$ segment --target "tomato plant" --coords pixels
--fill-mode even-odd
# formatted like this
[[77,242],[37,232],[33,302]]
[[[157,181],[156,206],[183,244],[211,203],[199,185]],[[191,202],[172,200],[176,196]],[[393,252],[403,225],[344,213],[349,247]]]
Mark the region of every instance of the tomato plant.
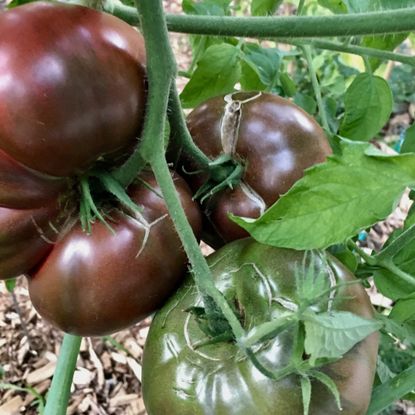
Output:
[[[210,337],[197,322],[197,318],[188,311],[203,307],[203,300],[189,277],[182,287],[157,314],[150,328],[143,359],[143,391],[146,407],[150,415],[166,413],[186,415],[213,414],[222,415],[268,414],[303,414],[303,406],[299,375],[293,374],[278,381],[271,379],[259,371],[252,361],[244,355],[234,341],[209,341]],[[282,318],[299,303],[304,292],[300,288],[304,275],[308,272],[303,270],[305,252],[282,249],[262,245],[248,238],[228,244],[211,255],[208,259],[215,283],[229,303],[234,305],[247,333],[261,325],[274,319]],[[337,408],[336,402],[326,386],[313,379],[310,414],[338,414],[356,415],[366,413],[375,372],[378,342],[378,336],[374,334],[359,343],[340,360],[325,367],[324,371],[336,382],[341,396],[342,412]],[[327,311],[333,318],[339,310],[367,318],[373,317],[372,306],[363,288],[358,284],[342,286],[341,283],[356,281],[355,277],[339,262],[329,256],[326,262],[319,258],[313,263],[314,284],[318,285],[322,282],[316,274],[321,273],[323,283],[318,287],[301,287],[306,290],[311,288],[313,317],[317,311]],[[296,332],[294,319],[290,328],[255,345],[255,354],[268,368],[276,371],[291,364]],[[318,289],[329,286],[330,273],[334,273],[335,283],[341,286],[331,300],[318,298]],[[336,321],[341,332],[332,335],[333,350],[352,333],[340,319]],[[306,321],[306,346],[309,334]]]
[[[29,293],[34,306],[42,316],[65,332],[87,336],[96,336],[114,332],[130,326],[156,310],[179,285],[186,262],[186,257],[168,214],[166,206],[153,175],[149,173],[143,173],[136,184],[131,185],[128,190],[131,198],[141,208],[140,212],[129,212],[117,207],[111,207],[107,213],[113,233],[100,221],[93,223],[89,234],[84,232],[79,222],[62,234],[50,253],[29,275]],[[199,210],[196,203],[192,201],[190,192],[185,182],[175,174],[174,179],[183,207],[195,233],[200,234],[201,222]],[[160,254],[164,251],[161,261]]]
[[[229,213],[239,216],[254,218],[261,216],[267,208],[277,201],[279,196],[287,192],[296,181],[302,177],[305,169],[317,163],[322,163],[331,152],[330,146],[323,130],[306,112],[289,101],[275,95],[258,92],[236,93],[211,99],[199,105],[188,117],[188,127],[195,143],[210,159],[214,160],[218,157],[226,155],[241,165],[241,180],[235,186],[223,188],[217,191],[208,189],[204,206],[208,230],[207,242],[214,241],[215,245],[246,236],[247,233],[228,218]],[[192,174],[188,176],[195,193],[207,179],[205,174]],[[183,170],[191,173],[198,168],[192,164],[192,158],[187,160],[184,156]]]
[[[145,353],[143,386],[149,411],[157,415],[166,411],[157,395],[161,386],[176,413],[249,411],[256,412],[337,413],[343,405],[345,413],[375,415],[400,398],[410,398],[415,382],[414,288],[415,210],[411,207],[401,227],[385,236],[386,243],[370,252],[364,235],[389,215],[406,189],[415,190],[414,127],[407,128],[413,117],[410,112],[400,137],[384,138],[385,126],[394,110],[389,74],[395,72],[390,61],[413,67],[414,0],[325,1],[321,0],[185,0],[181,5],[186,16],[164,14],[162,0],[139,0],[137,8],[113,0],[93,4],[107,14],[78,6],[38,3],[16,7],[24,0],[13,0],[0,16],[0,269],[3,279],[21,272],[29,274],[31,296],[40,313],[64,330],[79,334],[99,334],[126,327],[160,306],[179,281],[188,258],[191,275],[178,295],[155,319]],[[45,410],[46,415],[65,414],[81,338],[66,334]],[[205,209],[204,233],[215,246],[248,234],[255,239],[232,242],[205,262],[191,218],[197,216],[194,205],[172,177],[166,158],[170,161],[176,161]],[[188,80],[179,96],[175,83],[177,68],[167,32],[189,33],[193,61],[178,73]],[[148,168],[154,173],[149,189],[142,188],[136,177]],[[376,330],[382,331],[375,378]],[[372,287],[374,313],[361,287]],[[236,355],[222,364],[231,371],[224,373],[217,359]],[[405,355],[404,365],[391,358],[392,353]],[[193,109],[187,124],[182,109]],[[202,378],[210,380],[196,389],[191,388]],[[176,351],[180,359],[163,359]],[[138,305],[136,292],[146,295]],[[167,344],[156,336],[166,334]],[[142,37],[131,26],[139,25]],[[149,285],[146,275],[156,276]],[[411,102],[398,107],[411,109]]]

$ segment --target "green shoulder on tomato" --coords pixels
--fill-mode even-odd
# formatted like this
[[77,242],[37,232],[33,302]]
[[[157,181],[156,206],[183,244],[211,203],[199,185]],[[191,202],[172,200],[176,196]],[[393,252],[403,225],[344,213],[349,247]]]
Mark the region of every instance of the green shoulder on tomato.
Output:
[[[299,376],[292,375],[279,381],[272,380],[260,373],[233,342],[225,342],[195,347],[208,338],[187,308],[203,306],[201,297],[190,276],[181,288],[156,315],[150,329],[144,351],[142,384],[145,404],[149,415],[303,415],[303,404]],[[212,254],[208,260],[217,287],[225,296],[231,304],[235,304],[241,312],[244,328],[248,330],[261,323],[277,318],[285,310],[277,298],[297,302],[294,272],[303,263],[304,252],[265,246],[247,238],[229,244]],[[376,365],[378,339],[376,334],[372,334],[354,347],[340,360],[325,367],[323,371],[334,380],[340,392],[343,411],[339,411],[333,396],[322,383],[312,381],[312,395],[310,415],[365,415],[369,403]],[[255,350],[258,358],[270,369],[276,370],[287,364],[293,348],[293,331],[287,330]],[[334,309],[348,311],[365,318],[373,317],[372,305],[362,286],[358,283],[342,285],[338,288]],[[338,283],[356,281],[354,276],[333,257],[327,256]],[[317,262],[317,268],[327,267],[327,263]],[[322,310],[327,306],[327,302],[321,305]]]

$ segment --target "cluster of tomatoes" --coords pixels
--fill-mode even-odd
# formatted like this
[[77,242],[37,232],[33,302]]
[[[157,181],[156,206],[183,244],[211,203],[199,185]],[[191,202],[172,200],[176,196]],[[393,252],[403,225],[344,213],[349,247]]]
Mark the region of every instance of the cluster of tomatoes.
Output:
[[[89,232],[83,231],[79,217],[79,189],[81,178],[98,165],[111,169],[125,159],[136,145],[144,115],[146,95],[145,47],[142,37],[134,28],[112,16],[82,7],[38,2],[15,8],[0,15],[0,211],[0,279],[27,275],[32,303],[42,316],[66,332],[82,335],[103,335],[132,325],[160,307],[181,281],[187,261],[154,178],[150,172],[143,172],[128,189],[129,195],[141,211],[129,211],[106,195],[103,214],[107,223],[95,219]],[[201,226],[200,212],[185,182],[175,173],[175,183],[188,217],[196,233]],[[16,43],[18,37],[25,41]]]
[[[94,218],[87,233],[80,222],[79,184],[97,165],[109,171],[120,165],[136,146],[144,118],[146,93],[145,49],[141,35],[132,27],[112,16],[82,7],[38,2],[12,9],[0,15],[0,216],[0,279],[24,275],[28,278],[31,300],[40,314],[65,332],[87,336],[106,334],[131,326],[162,306],[184,280],[187,260],[154,177],[150,170],[141,173],[127,191],[140,210],[128,209],[104,191],[100,205],[105,222]],[[184,150],[175,169],[180,173],[193,172],[182,179],[177,172],[172,172],[178,194],[193,231],[216,247],[224,246],[208,260],[215,278],[227,298],[243,307],[246,329],[265,321],[276,313],[272,300],[277,291],[287,299],[295,296],[293,270],[301,255],[292,251],[263,246],[253,241],[227,217],[229,212],[244,217],[258,217],[300,178],[306,168],[323,161],[331,152],[324,132],[312,118],[288,100],[267,93],[241,92],[212,99],[200,105],[188,116],[188,126],[195,144],[212,160],[225,155],[242,167],[243,173],[239,184],[208,194],[199,205],[192,197],[207,180],[207,171],[193,174],[199,168]],[[152,414],[204,414],[301,413],[298,385],[290,379],[283,386],[259,374],[250,361],[240,356],[236,345],[230,342],[198,349],[192,347],[204,336],[185,309],[201,305],[201,300],[191,281],[187,279],[182,287],[154,320],[146,349],[144,370],[146,403]],[[362,374],[356,356],[350,356],[330,370],[346,375],[338,381],[346,401],[346,414],[357,415],[368,402],[363,390],[370,388],[374,368],[375,344],[372,339],[359,348],[359,355],[369,363]],[[357,298],[354,302],[343,302],[338,306],[365,316],[371,316],[370,304],[359,285],[344,290],[345,296]],[[261,353],[272,365],[278,366],[285,358],[292,337],[271,341]],[[332,413],[333,400],[321,389],[316,396],[325,401],[324,413]],[[353,278],[341,265],[333,260],[340,280],[349,280]],[[173,394],[166,399],[159,394],[160,384]],[[282,392],[291,394],[290,405],[281,396]],[[352,388],[358,377],[361,385],[360,392]],[[267,284],[257,276],[262,273],[266,276]],[[358,408],[354,396],[360,393]],[[153,366],[164,369],[153,373]]]

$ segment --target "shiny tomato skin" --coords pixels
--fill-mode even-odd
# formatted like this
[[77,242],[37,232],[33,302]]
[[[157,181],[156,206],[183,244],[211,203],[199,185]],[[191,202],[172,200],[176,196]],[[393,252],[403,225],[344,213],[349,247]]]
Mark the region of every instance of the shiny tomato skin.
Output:
[[0,149],[0,207],[23,209],[31,208],[29,209],[39,208],[49,203],[52,199],[56,199],[59,195],[68,185],[68,179],[64,178],[58,178],[39,173],[26,167],[19,163],[2,151]]
[[[29,277],[29,292],[33,304],[41,316],[65,332],[85,336],[99,336],[117,331],[132,325],[154,312],[174,291],[182,280],[186,265],[186,256],[172,223],[167,213],[167,209],[153,175],[148,172],[140,177],[156,191],[149,190],[144,184],[137,183],[129,188],[130,197],[139,205],[143,207],[142,215],[151,225],[146,242],[144,228],[135,214],[116,210],[108,212],[108,221],[114,232],[110,232],[102,222],[98,221],[93,224],[90,236],[83,231],[78,223],[70,230],[56,244],[53,250],[45,260]],[[182,178],[175,175],[175,184],[187,216],[196,234],[201,232],[201,216],[197,204],[192,200],[190,190]]]
[[36,265],[51,251],[58,236],[57,234],[61,216],[60,207],[60,203],[56,200],[51,200],[42,207],[30,209],[17,209],[0,207],[0,279],[4,279],[13,278],[30,271]]
[[145,52],[143,39],[135,29],[113,16],[80,6],[41,2],[35,2],[14,8],[0,14],[0,148],[17,161],[32,169],[54,176],[67,176],[85,170],[99,158],[117,153],[134,144],[142,123],[145,99]]
[[[196,145],[212,160],[223,154],[227,154],[244,166],[244,172],[241,184],[231,189],[226,189],[209,198],[203,207],[211,240],[216,240],[216,245],[247,236],[246,232],[231,221],[228,217],[229,211],[240,216],[255,218],[260,216],[263,211],[277,201],[280,196],[288,191],[295,182],[303,176],[304,170],[318,163],[324,162],[327,156],[331,154],[331,149],[323,129],[308,114],[288,100],[272,94],[253,92],[241,92],[211,99],[201,104],[189,114],[187,121],[188,127]],[[198,189],[206,178],[202,173],[185,176],[194,191]],[[185,153],[181,161],[185,172],[198,170],[190,158]],[[239,115],[239,119],[229,116],[231,111]],[[235,110],[237,102],[241,103],[239,112]]]
[[[151,325],[144,349],[142,385],[144,401],[149,415],[303,415],[303,408],[299,377],[293,375],[278,381],[271,380],[260,373],[232,342],[220,342],[195,348],[194,344],[208,340],[188,311],[189,307],[202,306],[201,297],[191,278],[187,277],[183,285],[157,313]],[[296,301],[294,271],[302,268],[304,252],[266,246],[247,238],[229,243],[207,258],[217,287],[232,304],[237,304],[243,315],[243,326],[247,330],[278,316],[285,310],[275,298]],[[311,415],[365,415],[369,403],[376,366],[378,337],[376,333],[363,340],[338,361],[325,367],[323,371],[335,381],[340,391],[343,411],[338,410],[333,397],[323,385],[316,381],[312,381]],[[286,330],[256,351],[257,357],[271,369],[275,370],[286,365],[292,350],[294,332]],[[350,311],[363,317],[373,318],[373,311],[369,299],[361,285],[357,283],[340,287],[333,307],[339,310]],[[338,282],[356,281],[355,277],[340,263],[329,255],[328,260]],[[320,259],[315,263],[326,270],[326,266]],[[327,302],[319,307],[322,311],[327,309]]]

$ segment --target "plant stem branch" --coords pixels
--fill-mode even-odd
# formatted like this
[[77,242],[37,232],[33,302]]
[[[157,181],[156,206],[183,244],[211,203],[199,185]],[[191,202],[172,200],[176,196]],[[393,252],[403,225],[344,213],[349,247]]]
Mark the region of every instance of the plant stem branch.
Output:
[[377,263],[374,257],[368,254],[359,246],[350,239],[347,243],[347,245],[351,250],[356,252],[366,263],[374,267]]
[[142,143],[140,147],[142,156],[150,163],[167,205],[172,220],[192,266],[195,282],[202,294],[209,296],[213,299],[228,321],[236,338],[239,339],[244,333],[242,326],[224,297],[216,288],[209,268],[200,250],[198,243],[188,222],[177,193],[165,158],[163,136],[169,95],[176,71],[176,67],[173,54],[169,45],[168,36],[161,0],[139,0],[138,7],[141,17],[141,27],[145,40],[148,59],[148,77],[149,85],[148,108],[144,125]]
[[185,149],[186,154],[201,168],[208,169],[211,161],[195,144],[187,128],[186,123],[182,109],[178,92],[175,84],[173,82],[170,93],[169,118],[172,134],[172,138],[171,143],[174,148],[175,146],[175,154],[178,154]]
[[[415,7],[387,11],[327,16],[292,16],[250,17],[215,16],[175,15],[167,14],[166,18],[169,31],[194,34],[264,38],[287,37],[297,38],[312,37],[322,37],[358,35],[372,35],[376,34],[409,32],[415,30]],[[105,10],[132,24],[137,24],[139,20],[136,8],[123,5],[119,0],[106,0],[103,6]]]
[[415,239],[415,225],[413,225],[407,229],[403,232],[394,240],[387,246],[382,249],[375,257],[377,260],[381,260],[387,258],[393,257],[395,255],[404,248],[407,244]]
[[391,259],[382,261],[377,263],[397,276],[403,281],[415,288],[415,277],[399,268]]
[[303,51],[307,64],[311,81],[319,110],[319,112],[323,128],[328,132],[331,132],[327,117],[327,116],[322,98],[321,90],[319,82],[317,78],[316,71],[314,70],[311,52],[311,48],[308,44],[301,47]]
[[278,38],[276,41],[280,43],[284,43],[298,46],[309,45],[315,48],[353,54],[361,56],[367,56],[387,60],[395,61],[415,66],[415,56],[411,56],[403,54],[373,48],[354,45],[346,45],[342,43],[334,41],[329,41],[317,39],[316,40],[310,39],[301,39],[295,40],[283,38]]
[[59,355],[57,366],[55,371],[50,389],[48,395],[44,415],[65,415],[69,399],[71,386],[81,342],[81,337],[65,334]]

